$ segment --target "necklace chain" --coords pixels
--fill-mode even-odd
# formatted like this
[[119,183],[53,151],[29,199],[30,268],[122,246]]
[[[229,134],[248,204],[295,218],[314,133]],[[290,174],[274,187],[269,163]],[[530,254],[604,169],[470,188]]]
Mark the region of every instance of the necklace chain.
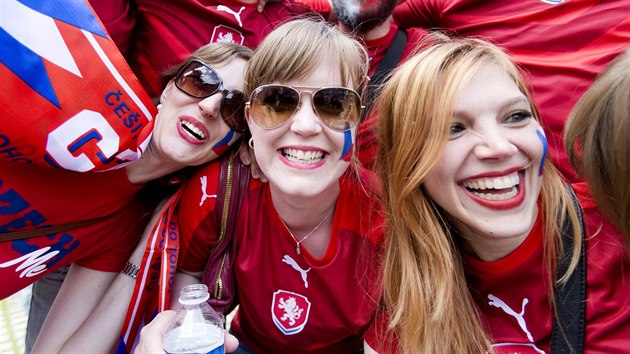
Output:
[[280,218],[281,221],[289,233],[290,235],[296,243],[296,253],[301,256],[301,251],[300,244],[313,234],[324,222],[331,214],[335,208],[333,206],[319,223],[307,234],[300,240],[298,242],[298,240],[293,234],[282,218]]

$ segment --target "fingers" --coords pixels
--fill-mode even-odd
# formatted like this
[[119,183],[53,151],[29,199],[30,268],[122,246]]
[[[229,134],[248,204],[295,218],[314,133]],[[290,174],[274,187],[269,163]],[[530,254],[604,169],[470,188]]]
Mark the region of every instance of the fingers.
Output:
[[250,172],[253,178],[257,179],[266,184],[268,180],[260,168],[255,158],[254,150],[246,143],[242,143],[240,147],[238,152],[239,156],[243,164],[250,166]]
[[263,11],[265,6],[268,1],[269,0],[259,0],[258,3],[257,10],[260,14]]
[[246,165],[251,165],[252,158],[253,152],[246,143],[242,143],[240,147],[238,152],[241,162]]
[[267,184],[268,180],[259,167],[252,150],[251,153],[252,155],[250,168],[252,176],[253,177],[260,180],[262,182]]
[[239,346],[239,342],[237,338],[228,332],[228,331],[224,330],[224,338],[225,352],[228,353],[234,352],[238,347]]
[[143,327],[140,333],[140,339],[137,347],[134,353],[138,354],[147,353],[164,353],[162,339],[164,333],[167,327],[176,314],[176,312],[171,310],[167,310],[158,314],[150,323]]

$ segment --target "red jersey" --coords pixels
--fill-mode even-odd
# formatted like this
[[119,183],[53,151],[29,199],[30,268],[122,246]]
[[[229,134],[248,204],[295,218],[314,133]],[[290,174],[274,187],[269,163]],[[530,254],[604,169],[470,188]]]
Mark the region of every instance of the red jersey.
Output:
[[571,167],[563,147],[562,134],[563,127],[570,111],[598,74],[602,72],[611,60],[630,46],[630,7],[627,1],[585,0],[539,0],[517,1],[502,0],[484,1],[456,0],[407,0],[396,8],[393,15],[396,22],[403,27],[417,26],[427,28],[443,29],[464,36],[474,36],[486,38],[508,50],[512,57],[526,72],[526,78],[531,88],[536,105],[540,108],[543,127],[549,140],[549,153],[556,165],[567,178],[574,181],[580,180]]
[[262,13],[257,13],[257,4],[247,4],[234,0],[217,0],[213,1],[181,0],[174,1],[148,0],[102,2],[89,0],[114,40],[126,56],[131,67],[151,97],[159,96],[164,86],[161,75],[168,68],[181,62],[195,50],[208,43],[217,42],[232,42],[255,48],[269,32],[292,17],[312,11],[308,7],[285,0],[269,2]]
[[32,165],[5,162],[0,162],[0,233],[65,224],[114,214],[103,220],[75,230],[14,241],[0,242],[0,278],[3,284],[0,288],[0,299],[7,297],[34,282],[56,268],[72,263],[96,270],[113,272],[121,270],[136,245],[148,219],[144,219],[149,210],[134,196],[141,186],[131,185],[124,169],[98,173],[76,173]]
[[[376,130],[378,127],[379,116],[375,110],[371,110],[369,114],[362,120],[358,127],[357,134],[357,147],[356,154],[364,167],[372,168],[376,157],[378,148]],[[385,36],[374,40],[365,41],[366,49],[368,50],[370,67],[368,75],[373,76],[378,66],[381,62],[394,39],[398,30],[398,26],[392,23],[389,33]],[[411,28],[406,29],[407,37],[407,41],[399,62],[402,63],[413,51],[418,43],[427,33],[426,29],[418,28]]]
[[[495,262],[483,262],[465,254],[467,280],[492,341],[495,353],[549,353],[552,330],[552,311],[549,303],[547,273],[542,246],[542,224],[539,217],[528,238],[514,251],[502,259]],[[588,198],[585,183],[577,183],[574,187],[582,206],[586,240],[586,298],[586,313],[584,347],[584,353],[618,353],[627,352],[630,332],[630,264],[620,232],[601,216],[594,202]],[[370,333],[366,341],[374,348],[380,348],[382,341],[375,333]],[[383,319],[379,319],[381,329],[385,328]]]
[[[317,260],[303,248],[301,256],[296,253],[296,244],[279,217],[274,207],[268,185],[252,179],[239,216],[236,238],[238,246],[234,267],[240,307],[232,323],[232,330],[239,339],[257,353],[347,353],[362,352],[363,331],[370,323],[380,295],[380,283],[377,276],[382,232],[380,228],[382,217],[376,210],[375,200],[369,197],[361,186],[348,173],[340,179],[340,193],[336,205],[330,242],[325,255]],[[203,271],[211,248],[218,236],[214,206],[220,165],[215,162],[194,175],[185,191],[179,206],[180,227],[182,240],[190,239],[190,246],[181,251],[182,269],[193,272]],[[201,181],[206,176],[207,186]]]

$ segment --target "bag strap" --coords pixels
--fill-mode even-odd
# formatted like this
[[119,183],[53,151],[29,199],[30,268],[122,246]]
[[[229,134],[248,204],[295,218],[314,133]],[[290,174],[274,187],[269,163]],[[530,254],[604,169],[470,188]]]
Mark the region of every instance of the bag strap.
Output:
[[[238,153],[235,152],[221,158],[221,164],[219,182],[216,203],[216,212],[218,225],[220,226],[220,231],[218,240],[212,251],[211,259],[216,255],[222,255],[222,263],[226,262],[226,257],[233,259],[236,247],[235,233],[237,221],[241,206],[249,186],[250,174],[250,168],[242,163],[238,157]],[[211,296],[216,299],[222,299],[223,293],[223,284],[219,283],[210,288]],[[222,282],[223,264],[221,264],[216,281]],[[204,283],[208,284],[212,279],[206,278],[211,274],[206,270],[204,273]]]
[[223,243],[228,244],[234,231],[237,216],[241,205],[248,188],[250,176],[249,167],[245,165],[238,160],[237,153],[234,153],[223,159],[222,158],[216,204],[216,213],[220,227],[220,233],[218,241],[213,250],[213,252],[219,251],[219,246]]
[[407,34],[403,29],[399,29],[396,34],[392,42],[386,52],[382,60],[379,64],[374,74],[371,78],[365,92],[365,107],[363,115],[366,115],[369,111],[376,97],[381,85],[386,81],[390,73],[398,64],[401,58],[407,42]]
[[[555,292],[556,316],[554,316],[551,343],[551,353],[582,353],[583,349],[585,326],[586,280],[586,249],[582,210],[574,190],[571,186],[566,184],[578,213],[578,217],[582,234],[581,255],[576,268],[565,284],[555,284]],[[557,265],[556,272],[557,279],[567,272],[573,250],[573,241],[574,237],[570,223],[568,219],[564,221],[562,233],[563,253],[562,261]]]
[[74,222],[35,229],[14,231],[5,233],[0,233],[0,242],[11,241],[30,238],[39,236],[48,235],[69,231],[88,226],[112,216],[115,213],[111,213],[103,216],[91,219]]

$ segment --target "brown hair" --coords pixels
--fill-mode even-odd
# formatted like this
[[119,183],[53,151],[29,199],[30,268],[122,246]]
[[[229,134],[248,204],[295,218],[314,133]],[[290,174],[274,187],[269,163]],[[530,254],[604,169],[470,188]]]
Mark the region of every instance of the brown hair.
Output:
[[[447,141],[455,100],[474,74],[484,65],[491,63],[502,67],[531,102],[531,97],[518,69],[505,53],[490,43],[477,39],[453,39],[438,33],[427,36],[419,51],[398,68],[385,87],[377,103],[380,109],[379,155],[377,160],[383,184],[383,198],[388,218],[387,237],[388,242],[384,264],[384,304],[390,316],[389,330],[396,331],[399,339],[399,351],[406,353],[482,353],[488,351],[490,342],[479,319],[478,313],[466,282],[461,254],[447,219],[422,187],[423,182],[440,157]],[[541,192],[541,198],[545,237],[544,244],[548,269],[551,270],[561,247],[560,234],[561,226],[568,214],[576,236],[570,268],[560,281],[564,280],[574,269],[579,258],[581,235],[576,210],[559,174],[548,159],[545,163]],[[550,270],[550,282],[554,281],[554,272]],[[532,107],[537,118],[539,113]]]
[[567,121],[565,135],[565,146],[570,162],[588,183],[593,196],[601,209],[621,230],[626,239],[627,248],[630,252],[630,87],[630,48],[616,58],[598,78],[576,104]]
[[166,83],[173,79],[184,64],[193,59],[200,60],[206,64],[210,65],[214,65],[226,62],[234,58],[238,58],[249,61],[253,55],[253,51],[249,48],[240,44],[230,43],[209,43],[195,50],[186,60],[179,64],[171,67],[163,73],[163,81]]

